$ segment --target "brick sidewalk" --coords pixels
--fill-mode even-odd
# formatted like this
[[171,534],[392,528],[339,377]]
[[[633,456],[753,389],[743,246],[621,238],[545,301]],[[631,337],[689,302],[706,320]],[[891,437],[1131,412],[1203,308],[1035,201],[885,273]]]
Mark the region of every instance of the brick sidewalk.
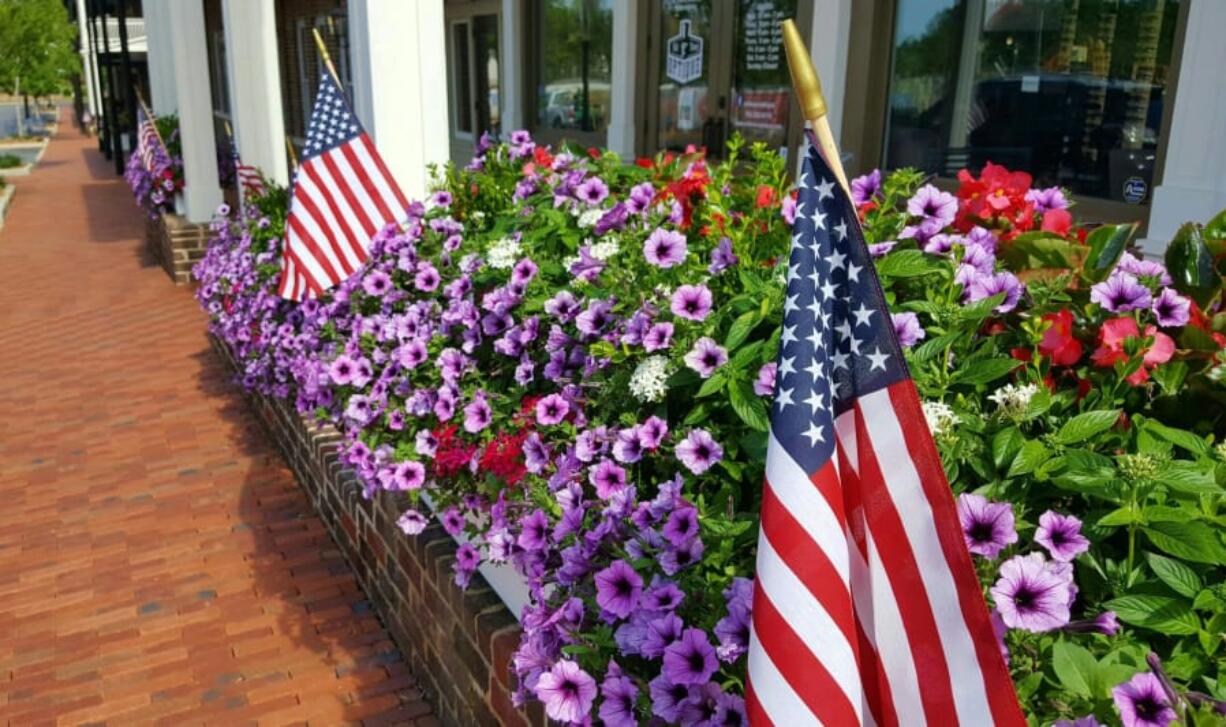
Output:
[[17,181],[17,194],[0,238],[0,486],[0,720],[15,725],[50,724],[373,724],[436,724],[394,644],[367,604],[344,560],[225,375],[203,335],[205,321],[187,290],[174,288],[162,270],[142,255],[144,223],[123,180],[67,120],[33,175]]

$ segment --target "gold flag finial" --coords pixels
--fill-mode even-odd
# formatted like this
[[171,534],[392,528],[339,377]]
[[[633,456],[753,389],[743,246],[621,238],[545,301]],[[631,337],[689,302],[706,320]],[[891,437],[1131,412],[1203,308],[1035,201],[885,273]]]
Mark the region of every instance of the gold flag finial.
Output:
[[818,76],[807,48],[793,20],[788,18],[782,22],[782,34],[790,72],[804,118],[811,121],[826,115],[827,107]]

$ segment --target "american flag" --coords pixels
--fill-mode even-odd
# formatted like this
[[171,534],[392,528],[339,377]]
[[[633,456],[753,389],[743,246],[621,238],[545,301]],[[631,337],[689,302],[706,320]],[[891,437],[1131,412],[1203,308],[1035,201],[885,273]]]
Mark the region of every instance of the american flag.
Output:
[[252,195],[257,196],[264,194],[265,188],[262,174],[257,167],[243,164],[236,148],[235,153],[235,167],[237,180],[244,196]]
[[295,175],[286,227],[286,237],[279,294],[293,301],[315,296],[348,278],[367,258],[371,239],[388,224],[401,220],[406,214],[408,203],[348,103],[331,73],[325,72],[322,77],[309,124],[303,157]]
[[886,304],[852,204],[816,148],[810,145],[803,162],[792,247],[763,495],[749,659],[748,706],[752,724],[897,725],[1025,725],[961,531],[952,496],[893,329]]
[[143,107],[137,109],[138,125],[137,146],[143,168],[148,171],[152,171],[161,143],[154,121],[150,117],[145,111]]

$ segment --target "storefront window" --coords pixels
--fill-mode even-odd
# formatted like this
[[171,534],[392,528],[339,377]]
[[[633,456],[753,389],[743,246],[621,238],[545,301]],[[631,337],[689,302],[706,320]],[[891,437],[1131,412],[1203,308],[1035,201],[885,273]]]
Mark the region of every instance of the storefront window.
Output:
[[898,0],[884,153],[887,167],[913,166],[946,177],[967,166],[975,172],[989,161],[1032,173],[1038,185],[1061,185],[1078,194],[1137,204],[1148,203],[1170,74],[1178,0]]
[[539,41],[538,45],[537,128],[604,133],[609,123],[610,87],[612,63],[612,0],[544,0],[538,4]]

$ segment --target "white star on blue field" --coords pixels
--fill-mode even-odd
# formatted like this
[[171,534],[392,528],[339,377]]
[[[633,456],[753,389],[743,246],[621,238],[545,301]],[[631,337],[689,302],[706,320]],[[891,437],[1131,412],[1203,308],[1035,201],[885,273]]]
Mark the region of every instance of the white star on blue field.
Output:
[[784,320],[780,346],[775,400],[770,421],[773,434],[799,464],[812,473],[834,455],[833,419],[853,404],[855,399],[906,378],[908,374],[853,205],[835,181],[836,177],[811,144],[802,167],[790,257]]

